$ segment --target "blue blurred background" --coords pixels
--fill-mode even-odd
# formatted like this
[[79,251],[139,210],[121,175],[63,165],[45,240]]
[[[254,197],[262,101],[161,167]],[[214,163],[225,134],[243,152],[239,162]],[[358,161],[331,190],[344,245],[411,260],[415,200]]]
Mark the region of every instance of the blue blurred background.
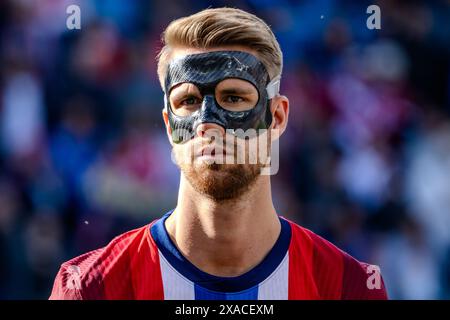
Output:
[[[155,56],[160,46],[160,34],[171,20],[210,7],[233,6],[255,13],[271,25],[282,47],[285,65],[281,90],[291,101],[289,128],[281,140],[280,171],[273,179],[274,202],[279,213],[318,233],[361,260],[380,265],[391,299],[450,299],[450,1],[346,1],[318,0],[302,1],[284,0],[188,1],[72,0],[0,1],[0,299],[47,299],[55,276],[61,262],[87,251],[103,246],[116,235],[149,222],[175,206],[179,173],[170,159],[170,152],[161,117],[163,98],[157,79]],[[66,25],[66,7],[77,3],[81,9],[81,30],[67,30]],[[368,30],[366,7],[376,3],[381,9],[381,30]]]

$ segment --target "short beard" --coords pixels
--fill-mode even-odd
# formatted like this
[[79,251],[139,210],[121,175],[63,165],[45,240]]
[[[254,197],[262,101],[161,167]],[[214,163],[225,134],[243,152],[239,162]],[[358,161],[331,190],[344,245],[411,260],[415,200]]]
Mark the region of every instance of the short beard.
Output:
[[[250,148],[248,144],[245,146],[244,151],[241,151],[235,143],[234,148],[234,163],[219,163],[203,161],[197,161],[190,151],[189,147],[173,147],[173,153],[175,162],[182,172],[191,186],[198,192],[216,202],[234,201],[238,199],[249,192],[261,174],[262,169],[266,167],[264,160],[257,159],[256,163],[238,163],[236,156],[238,152],[246,152],[245,160],[250,162],[249,157]],[[266,154],[270,155],[271,147],[270,143],[267,143],[267,149]],[[270,130],[267,138],[270,142]]]
[[247,193],[255,183],[263,166],[259,164],[220,164],[214,163],[210,164],[204,162],[193,164],[180,164],[178,165],[192,187],[201,194],[206,196],[212,200],[219,203],[237,199]]

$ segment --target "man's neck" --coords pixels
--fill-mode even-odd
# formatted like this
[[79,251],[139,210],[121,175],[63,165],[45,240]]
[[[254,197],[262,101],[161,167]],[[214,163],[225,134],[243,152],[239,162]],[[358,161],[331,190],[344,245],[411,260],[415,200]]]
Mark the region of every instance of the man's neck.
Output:
[[195,191],[182,174],[178,203],[176,208],[166,221],[166,227],[170,237],[184,256],[199,269],[212,275],[230,277],[245,273],[261,262],[276,242],[280,233],[281,226],[272,203],[270,185],[270,180],[268,176],[260,176],[253,186],[240,198],[219,203]]

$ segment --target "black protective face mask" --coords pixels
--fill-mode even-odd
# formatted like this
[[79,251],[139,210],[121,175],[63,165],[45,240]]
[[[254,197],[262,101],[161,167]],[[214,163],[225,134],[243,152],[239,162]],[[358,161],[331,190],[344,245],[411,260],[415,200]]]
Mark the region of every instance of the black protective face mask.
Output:
[[[270,110],[270,100],[279,92],[279,77],[274,78],[271,82],[268,72],[262,62],[254,56],[248,53],[239,51],[215,51],[206,53],[188,55],[172,61],[168,66],[165,82],[165,103],[168,114],[169,124],[172,131],[172,139],[174,143],[181,143],[190,139],[194,136],[196,127],[202,123],[215,123],[226,129],[245,131],[249,129],[268,129],[272,122],[272,116]],[[257,89],[259,96],[257,103],[252,109],[243,111],[230,111],[220,106],[216,100],[215,93],[216,86],[222,81],[230,78],[234,78],[248,81]],[[188,116],[179,116],[174,113],[170,104],[169,96],[172,88],[181,83],[192,83],[198,88],[202,97],[201,107]]]

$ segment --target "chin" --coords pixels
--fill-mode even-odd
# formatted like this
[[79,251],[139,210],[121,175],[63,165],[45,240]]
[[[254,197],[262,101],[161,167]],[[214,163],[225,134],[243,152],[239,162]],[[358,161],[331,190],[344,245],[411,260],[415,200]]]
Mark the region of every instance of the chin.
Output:
[[223,164],[199,162],[192,166],[182,168],[183,171],[187,179],[195,190],[213,200],[219,202],[236,199],[245,194],[255,182],[259,174],[259,169],[255,166],[248,166],[236,164]]

